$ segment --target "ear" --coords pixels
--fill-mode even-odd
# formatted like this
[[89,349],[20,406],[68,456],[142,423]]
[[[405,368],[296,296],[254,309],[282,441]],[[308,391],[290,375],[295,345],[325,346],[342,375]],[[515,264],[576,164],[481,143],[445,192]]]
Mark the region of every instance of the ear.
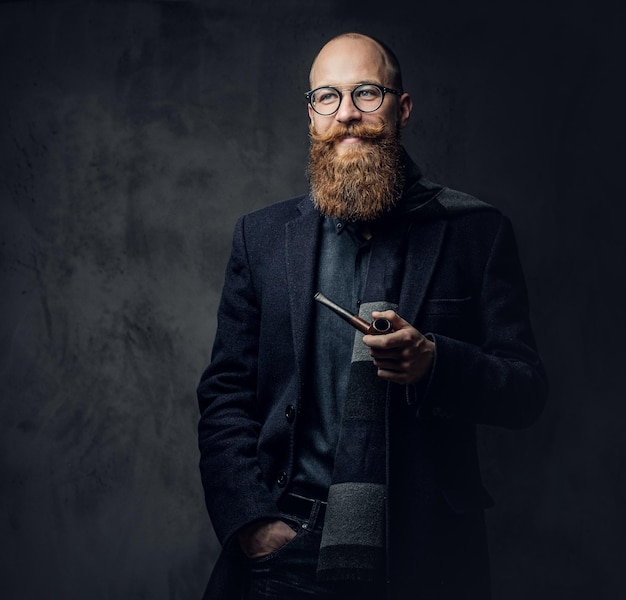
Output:
[[398,124],[400,128],[405,127],[409,119],[413,106],[412,99],[408,93],[403,93],[399,100],[399,115]]
[[312,124],[313,124],[313,120],[314,112],[310,104],[307,105],[307,106],[309,118],[309,123]]

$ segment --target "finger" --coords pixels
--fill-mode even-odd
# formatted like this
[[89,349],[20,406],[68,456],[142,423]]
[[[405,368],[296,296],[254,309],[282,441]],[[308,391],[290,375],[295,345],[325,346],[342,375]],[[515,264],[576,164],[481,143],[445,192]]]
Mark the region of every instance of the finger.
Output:
[[370,348],[369,353],[370,357],[376,361],[384,361],[397,362],[403,360],[405,358],[403,349],[397,348]]
[[400,384],[405,384],[409,382],[409,376],[405,373],[396,371],[388,369],[379,368],[377,373],[378,377],[384,380],[395,383]]
[[401,365],[393,363],[392,364],[384,362],[375,361],[374,363],[375,367],[377,367],[379,371],[386,371],[396,373],[400,373],[404,371]]
[[[401,351],[406,348],[414,346],[416,341],[420,338],[421,334],[415,328],[407,324],[390,333],[381,335],[365,335],[362,341],[371,348],[388,351],[396,349]],[[404,319],[398,318],[400,322],[405,323]]]
[[399,329],[407,327],[411,327],[411,324],[401,317],[395,311],[391,310],[384,311],[372,311],[372,319],[383,318],[387,319],[391,322],[393,329],[397,331]]
[[401,357],[389,358],[384,357],[380,358],[373,358],[373,364],[378,368],[379,368],[396,372],[406,372],[410,369],[411,365],[410,361],[406,360],[404,357],[400,356]]

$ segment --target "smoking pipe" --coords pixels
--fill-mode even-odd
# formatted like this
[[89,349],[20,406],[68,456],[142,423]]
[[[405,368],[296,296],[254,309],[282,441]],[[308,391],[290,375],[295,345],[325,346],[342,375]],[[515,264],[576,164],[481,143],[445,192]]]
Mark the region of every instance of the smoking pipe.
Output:
[[314,297],[315,300],[328,307],[343,319],[349,323],[358,330],[365,334],[378,335],[389,333],[393,331],[391,323],[387,318],[377,318],[371,323],[369,323],[357,315],[353,315],[348,311],[330,300],[320,292],[317,292]]

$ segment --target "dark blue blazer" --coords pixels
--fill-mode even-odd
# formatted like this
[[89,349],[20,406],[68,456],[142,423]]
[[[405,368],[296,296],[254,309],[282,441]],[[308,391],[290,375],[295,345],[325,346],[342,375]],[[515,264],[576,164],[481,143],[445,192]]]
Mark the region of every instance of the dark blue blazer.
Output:
[[[396,453],[391,486],[408,491],[426,486],[438,491],[456,512],[481,510],[491,502],[481,482],[476,447],[476,423],[518,428],[527,426],[537,418],[545,402],[547,386],[529,322],[526,290],[511,223],[500,212],[458,192],[424,183],[432,188],[435,209],[430,216],[415,220],[410,230],[398,314],[436,342],[436,357],[429,380],[417,386],[396,386],[399,410]],[[278,518],[277,501],[288,486],[292,474],[299,409],[306,400],[315,290],[317,252],[321,219],[309,196],[302,196],[250,213],[237,221],[220,305],[212,359],[197,388],[201,417],[199,425],[200,467],[208,511],[216,533],[225,550],[213,578],[219,581],[226,573],[228,551],[236,552],[236,531],[259,518]]]

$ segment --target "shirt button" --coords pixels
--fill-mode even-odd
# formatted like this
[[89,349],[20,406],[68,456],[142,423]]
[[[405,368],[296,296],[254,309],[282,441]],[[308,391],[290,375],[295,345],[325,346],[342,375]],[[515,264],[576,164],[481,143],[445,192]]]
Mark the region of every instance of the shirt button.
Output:
[[294,405],[289,404],[286,408],[285,412],[285,416],[288,422],[291,423],[294,421],[295,415],[295,409]]
[[280,487],[284,487],[286,485],[288,477],[286,472],[284,471],[279,474],[278,480],[277,478],[277,483]]

